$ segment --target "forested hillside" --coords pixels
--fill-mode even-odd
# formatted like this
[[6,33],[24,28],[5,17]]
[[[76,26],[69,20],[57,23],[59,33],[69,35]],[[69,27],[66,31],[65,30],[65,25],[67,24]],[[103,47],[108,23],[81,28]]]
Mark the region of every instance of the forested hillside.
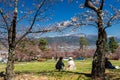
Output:
[[[72,45],[79,45],[79,40],[80,36],[76,35],[71,35],[69,36],[54,37],[46,37],[46,38],[48,42],[48,44],[53,44],[54,43],[59,45],[62,44],[67,43],[65,44]],[[87,35],[86,38],[90,46],[91,45],[95,45],[97,38],[97,36],[95,35]],[[115,39],[119,44],[120,42],[120,38],[119,37],[115,37]]]

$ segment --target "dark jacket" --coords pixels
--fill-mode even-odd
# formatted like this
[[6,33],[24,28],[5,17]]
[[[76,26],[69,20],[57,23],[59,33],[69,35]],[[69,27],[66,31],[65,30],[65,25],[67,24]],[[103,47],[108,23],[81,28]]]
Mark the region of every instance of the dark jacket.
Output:
[[111,62],[107,60],[106,60],[105,64],[105,68],[114,69],[115,69],[115,65],[114,67]]
[[64,64],[62,61],[63,60],[59,60],[56,64],[55,68],[56,67],[57,70],[58,68],[59,72],[62,68],[63,70]]

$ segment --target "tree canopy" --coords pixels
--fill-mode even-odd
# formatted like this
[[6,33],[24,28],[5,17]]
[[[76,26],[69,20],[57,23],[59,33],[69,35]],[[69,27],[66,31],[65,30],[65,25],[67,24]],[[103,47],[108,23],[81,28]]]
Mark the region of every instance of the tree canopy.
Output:
[[116,41],[114,37],[110,37],[109,40],[108,45],[109,43],[109,49],[111,52],[112,53],[116,52],[115,51],[119,46],[117,41]]
[[46,49],[47,44],[47,40],[42,38],[42,39],[39,40],[39,48],[43,51],[47,50]]
[[86,38],[84,37],[80,37],[79,39],[80,49],[82,49],[89,44],[88,43],[88,42]]

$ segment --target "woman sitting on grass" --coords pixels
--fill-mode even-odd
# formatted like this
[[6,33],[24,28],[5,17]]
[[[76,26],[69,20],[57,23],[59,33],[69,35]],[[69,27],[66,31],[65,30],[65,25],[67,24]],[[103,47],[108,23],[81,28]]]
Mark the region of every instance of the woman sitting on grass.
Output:
[[66,70],[76,70],[76,67],[72,57],[69,57],[68,64],[68,69]]

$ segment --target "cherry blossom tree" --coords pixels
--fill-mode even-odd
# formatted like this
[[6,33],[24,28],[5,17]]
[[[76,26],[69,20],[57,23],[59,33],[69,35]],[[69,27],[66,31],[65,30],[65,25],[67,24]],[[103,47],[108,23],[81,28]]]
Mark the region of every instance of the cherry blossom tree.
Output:
[[16,45],[27,35],[31,33],[42,33],[50,31],[54,30],[52,29],[54,28],[48,28],[50,27],[38,25],[38,22],[42,21],[42,22],[50,19],[50,17],[51,13],[46,12],[49,11],[54,1],[55,0],[31,0],[27,2],[28,1],[18,0],[0,0],[0,35],[1,33],[0,38],[5,40],[7,41],[8,53],[8,60],[6,69],[6,73],[5,80],[13,80],[14,76],[14,58]]
[[[93,57],[92,65],[92,69],[91,74],[92,74],[92,78],[97,79],[104,80],[105,78],[105,57],[106,51],[105,49],[107,41],[107,35],[106,30],[107,28],[113,26],[111,25],[119,24],[120,22],[120,10],[117,10],[120,8],[116,8],[115,5],[109,4],[105,4],[105,1],[107,0],[85,0],[85,3],[80,5],[80,8],[88,8],[85,11],[85,12],[79,14],[74,17],[72,21],[79,26],[74,26],[77,28],[80,26],[85,26],[87,25],[96,27],[98,31],[98,40],[96,42],[96,50]],[[105,9],[105,6],[109,6],[109,9]],[[116,3],[117,5],[117,2]]]

